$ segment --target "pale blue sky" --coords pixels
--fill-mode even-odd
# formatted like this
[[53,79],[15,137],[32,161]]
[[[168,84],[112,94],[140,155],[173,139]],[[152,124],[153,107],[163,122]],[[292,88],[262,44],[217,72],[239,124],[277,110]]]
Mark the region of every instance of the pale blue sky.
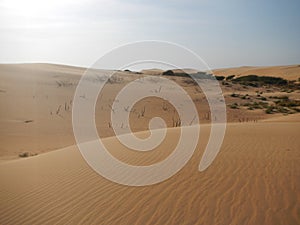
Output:
[[187,47],[198,54],[212,68],[252,65],[275,65],[300,64],[300,0],[285,1],[273,0],[222,0],[215,1],[203,0],[148,1],[126,0],[54,0],[50,1],[34,0],[0,0],[0,45],[1,49],[0,58],[0,63],[35,62],[48,62],[84,66],[88,66],[92,64],[107,51],[120,45],[135,41],[146,40],[161,40],[174,42]]

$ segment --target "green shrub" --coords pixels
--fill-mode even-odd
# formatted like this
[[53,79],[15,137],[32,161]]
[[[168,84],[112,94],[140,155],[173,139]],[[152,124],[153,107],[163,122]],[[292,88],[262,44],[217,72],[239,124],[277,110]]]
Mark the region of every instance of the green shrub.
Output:
[[234,103],[230,105],[230,108],[233,109],[238,109],[239,108],[237,103]]
[[282,99],[280,100],[275,101],[275,103],[277,106],[286,107],[290,107],[288,108],[300,106],[300,101],[296,100]]
[[273,106],[269,106],[265,111],[267,114],[271,114],[274,113],[274,107]]
[[234,97],[239,97],[241,95],[233,93],[229,96]]
[[249,110],[259,109],[268,108],[269,106],[267,102],[255,102],[251,103],[246,103],[242,106],[244,106],[248,107]]
[[173,76],[174,76],[174,72],[171,70],[166,70],[168,71],[164,71],[162,74],[162,75]]
[[240,83],[246,85],[254,86],[265,85],[280,85],[280,86],[289,84],[288,83],[288,81],[284,79],[279,77],[264,76],[250,75],[246,75],[248,76],[244,76],[236,78],[232,80],[233,82]]
[[267,101],[267,98],[262,96],[259,98],[259,99],[263,101]]
[[[226,81],[232,80],[235,76],[236,75],[230,75],[226,77]],[[300,79],[300,78],[299,77],[299,79]]]
[[215,77],[218,81],[222,81],[226,78],[223,76],[215,76]]

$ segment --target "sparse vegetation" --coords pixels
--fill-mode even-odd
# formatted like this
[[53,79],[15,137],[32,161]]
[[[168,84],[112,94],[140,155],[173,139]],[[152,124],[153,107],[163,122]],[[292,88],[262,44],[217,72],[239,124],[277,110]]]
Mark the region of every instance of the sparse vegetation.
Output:
[[268,114],[270,114],[274,113],[274,106],[268,106],[266,110],[264,111]]
[[124,79],[122,77],[114,75],[115,76],[111,76],[108,80],[108,82],[109,84],[122,83]]
[[165,71],[161,74],[163,75],[170,76],[174,76],[175,75],[173,71],[172,70],[168,70],[166,71]]
[[241,96],[241,99],[246,100],[246,99],[250,99],[249,95],[247,94],[243,96]]
[[233,79],[232,82],[239,83],[245,85],[256,87],[262,86],[265,85],[275,85],[280,86],[289,84],[288,83],[288,81],[284,79],[279,77],[264,76],[250,75],[246,75],[248,76],[244,76]]
[[299,100],[295,100],[289,99],[286,95],[285,98],[282,98],[274,102],[277,106],[286,107],[290,108],[300,106],[300,102]]
[[181,119],[180,118],[176,118],[175,120],[174,116],[172,119],[173,123],[173,127],[180,127],[181,125]]
[[259,98],[263,101],[255,102],[248,102],[243,104],[243,106],[247,107],[248,110],[261,109],[265,109],[266,114],[281,113],[285,113],[283,114],[290,113],[295,113],[300,111],[299,107],[300,105],[300,101],[298,100],[294,100],[290,99],[286,96],[271,96],[270,99],[276,99],[276,101],[270,102],[272,103],[265,101],[268,100],[263,97]]
[[60,81],[56,81],[57,87],[70,87],[74,85],[76,85],[76,83],[66,80],[58,80]]
[[233,93],[229,96],[234,97],[240,97],[240,95],[238,94]]
[[30,123],[34,121],[35,120],[25,120],[24,123]]
[[236,75],[230,75],[226,77],[226,81],[228,81],[232,80],[235,76]]
[[215,76],[215,77],[218,81],[222,81],[226,78],[223,76]]
[[38,154],[36,153],[26,152],[22,152],[21,154],[20,152],[18,156],[22,158],[31,157],[31,156],[35,156]]
[[146,108],[145,105],[139,114],[138,113],[138,118],[146,116],[145,115]]
[[165,102],[164,101],[162,107],[163,111],[167,111],[168,109],[168,108]]
[[286,100],[290,98],[287,96],[270,96],[270,99],[285,99]]
[[249,107],[246,109],[250,110],[259,109],[267,108],[268,107],[268,103],[260,101],[261,102],[258,102],[254,101],[256,102],[245,103],[243,106]]
[[229,86],[231,86],[231,84],[225,81],[222,81],[222,85]]
[[[198,79],[208,79],[213,80],[217,78],[212,74],[211,74],[204,72],[196,72],[198,73],[193,73],[193,78]],[[177,72],[175,73],[171,70],[167,70],[162,73],[162,75],[166,76],[170,76],[185,77],[191,78],[191,76],[183,71],[181,72]],[[191,82],[196,82],[192,80],[194,79],[191,79]]]
[[261,96],[257,99],[259,99],[263,101],[267,101],[267,98],[262,96]]
[[239,109],[239,107],[237,103],[234,103],[228,106],[232,109]]

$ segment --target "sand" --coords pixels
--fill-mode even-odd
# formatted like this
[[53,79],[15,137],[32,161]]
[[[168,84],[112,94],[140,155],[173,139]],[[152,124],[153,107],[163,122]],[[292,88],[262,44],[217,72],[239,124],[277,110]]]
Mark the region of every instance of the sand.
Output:
[[214,75],[224,76],[226,77],[231,75],[235,75],[236,77],[248,75],[269,76],[277,77],[281,77],[288,80],[294,80],[298,81],[300,77],[300,65],[292,65],[288,66],[263,66],[259,67],[251,66],[246,66],[234,68],[230,68],[218,69],[213,70]]
[[[5,160],[13,158],[17,158],[20,153],[25,152],[29,152],[33,154],[39,154],[55,150],[75,144],[72,128],[71,117],[72,102],[77,83],[85,70],[84,68],[50,64],[6,64],[0,65],[0,117],[0,160]],[[148,123],[151,118],[158,115],[162,117],[166,122],[168,127],[173,127],[174,123],[179,119],[171,105],[157,98],[147,98],[136,104],[132,110],[131,117],[131,125],[134,132],[142,131],[148,129]],[[110,120],[111,106],[115,96],[127,83],[144,75],[127,72],[117,72],[122,77],[122,81],[109,84],[104,89],[96,106],[96,121],[100,137],[109,137],[115,135],[109,124]],[[266,88],[256,88],[246,89],[238,85],[227,86],[221,85],[227,106],[234,104],[243,104],[249,101],[231,97],[232,92],[243,95],[249,94],[253,101],[258,101],[256,92],[264,92],[263,96],[281,96],[285,95],[295,99],[300,99],[299,90],[291,93],[283,92],[279,89],[266,90]],[[176,82],[187,91],[193,100],[199,113],[199,119],[202,124],[210,122],[210,113],[206,99],[204,95],[199,88],[188,82],[189,78],[177,77],[167,77]],[[228,106],[227,111],[227,118],[228,122],[251,122],[280,116],[283,114],[267,114],[262,110],[248,110],[247,107],[240,107],[237,109],[232,109]],[[141,118],[140,113],[145,107],[146,115]],[[105,75],[108,71],[103,70],[101,73]],[[158,70],[148,70],[149,73]],[[157,90],[159,90],[159,84],[157,84]],[[177,96],[175,92],[173,96]]]
[[[198,167],[210,134],[209,112],[204,95],[192,84],[187,83],[184,77],[168,77],[184,88],[194,101],[198,111],[201,125],[200,139],[196,151],[184,168],[171,178],[161,183],[145,187],[130,187],[114,183],[104,178],[91,169],[81,155],[77,147],[72,130],[71,116],[72,102],[76,86],[85,68],[47,64],[17,64],[15,65],[0,65],[0,181],[0,224],[173,224],[300,224],[300,151],[300,114],[287,115],[277,114],[269,115],[259,109],[250,111],[243,107],[236,109],[227,108],[228,123],[223,145],[213,164],[205,171],[199,172]],[[151,118],[158,115],[165,119],[168,128],[166,139],[157,149],[146,153],[138,153],[128,149],[120,144],[109,125],[110,107],[117,92],[127,83],[138,77],[151,74],[151,69],[146,75],[124,72],[116,72],[122,76],[122,81],[108,84],[96,106],[96,121],[99,135],[114,157],[124,162],[135,165],[149,165],[165,159],[172,151],[178,139],[180,128],[173,127],[177,115],[172,106],[156,98],[146,98],[135,105],[130,117],[132,129],[140,137],[147,136],[148,123]],[[222,86],[227,107],[236,102],[240,104],[247,101],[231,96],[232,92],[243,95],[249,94],[253,101],[257,101],[257,92],[264,92],[263,96],[288,96],[292,99],[299,99],[299,89],[289,94],[276,88],[269,90],[258,88],[246,88],[234,86]],[[264,75],[271,71],[281,76],[283,70],[298,71],[295,65],[292,70],[287,67],[266,67]],[[39,155],[26,158],[19,158],[18,153],[28,152]],[[145,116],[140,116],[141,111],[146,106]],[[110,72],[103,70],[103,74]]]
[[[299,212],[300,208],[299,200],[300,196],[299,138],[300,122],[268,123],[262,123],[253,124],[229,124],[221,151],[211,166],[204,173],[197,170],[209,131],[209,126],[203,126],[199,145],[193,157],[181,171],[166,181],[152,186],[144,187],[130,187],[117,184],[107,180],[94,172],[86,163],[81,156],[76,146],[72,146],[56,151],[25,159],[6,162],[0,164],[1,191],[0,195],[1,205],[0,224],[7,224],[299,224],[300,220]],[[152,160],[160,160],[167,155],[162,153],[158,159],[154,155],[141,157],[134,156],[130,159],[124,147],[120,147],[115,137],[104,139],[106,146],[113,147],[115,155],[123,160],[132,160],[142,165]],[[173,145],[172,137],[178,133],[179,128],[170,128],[170,138],[156,150],[167,149]]]

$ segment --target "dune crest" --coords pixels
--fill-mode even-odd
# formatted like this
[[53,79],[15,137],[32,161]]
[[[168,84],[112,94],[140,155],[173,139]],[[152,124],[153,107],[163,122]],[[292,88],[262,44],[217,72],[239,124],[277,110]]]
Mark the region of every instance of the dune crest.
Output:
[[[209,132],[209,126],[203,126],[198,147],[192,158],[185,167],[174,176],[163,182],[152,186],[142,187],[131,187],[117,184],[107,180],[93,171],[82,158],[76,146],[72,146],[59,150],[29,158],[1,163],[0,168],[1,189],[0,196],[1,204],[0,224],[159,224],[288,224],[296,224],[300,222],[299,212],[300,208],[298,200],[300,196],[298,188],[300,170],[298,163],[300,157],[298,136],[300,122],[286,123],[271,122],[254,124],[229,124],[221,151],[211,166],[203,172],[198,172],[198,165],[204,149]],[[123,160],[140,164],[160,160],[165,157],[168,152],[145,157],[126,154],[127,148],[120,148],[115,136],[104,139],[105,144],[113,148],[113,154]],[[162,149],[173,146],[173,140],[172,135],[177,135],[179,128],[169,130],[172,134],[163,144]]]

